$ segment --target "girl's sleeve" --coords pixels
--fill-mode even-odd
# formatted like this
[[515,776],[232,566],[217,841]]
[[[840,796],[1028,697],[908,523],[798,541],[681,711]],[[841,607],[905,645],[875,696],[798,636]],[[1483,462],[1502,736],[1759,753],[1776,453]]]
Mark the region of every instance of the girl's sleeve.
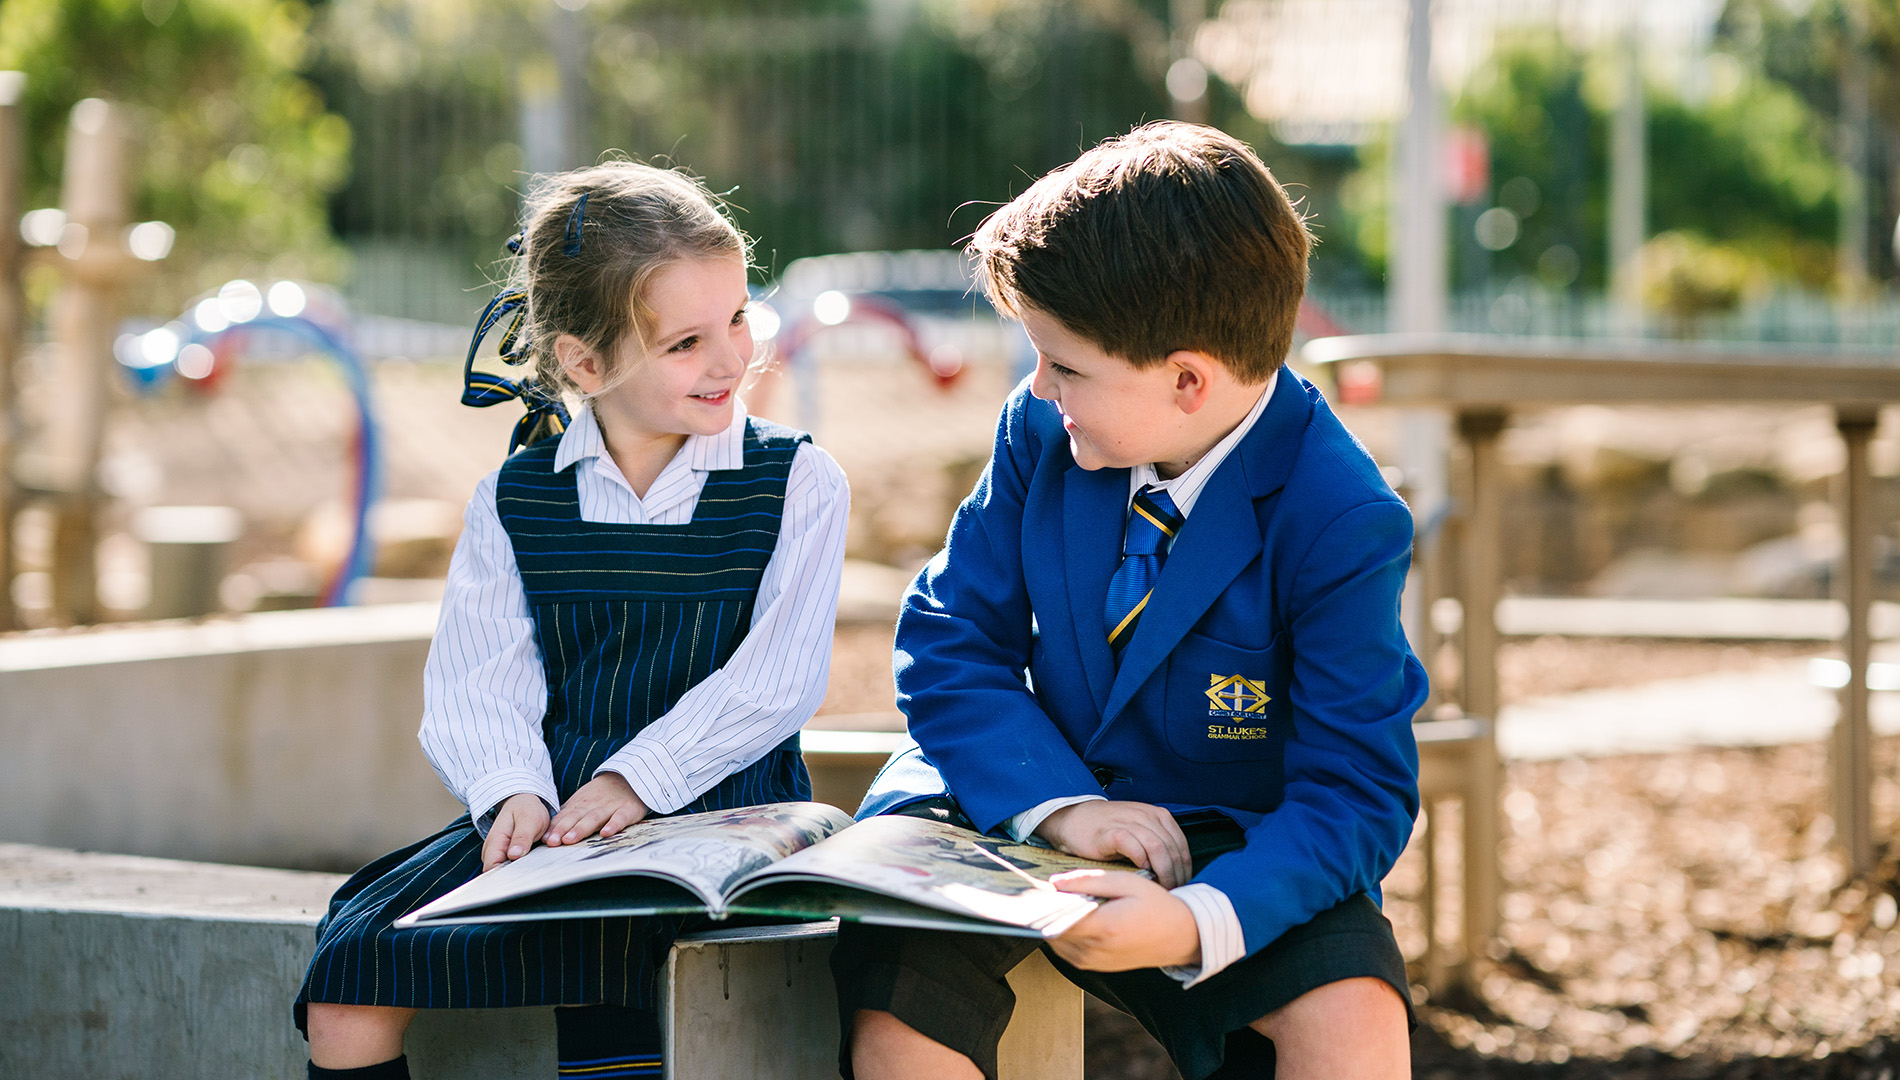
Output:
[[731,774],[755,762],[801,728],[821,704],[826,692],[850,496],[843,472],[826,452],[809,443],[801,446],[790,468],[783,516],[776,547],[764,571],[748,633],[726,664],[684,694],[672,709],[649,725],[597,770],[620,773],[652,811],[665,814],[684,806]]
[[541,728],[547,701],[545,674],[514,553],[495,508],[496,474],[490,474],[478,487],[465,512],[463,531],[453,554],[437,629],[425,664],[424,714],[419,735],[423,750],[447,787],[478,820],[512,794],[535,793],[554,811],[560,802]]

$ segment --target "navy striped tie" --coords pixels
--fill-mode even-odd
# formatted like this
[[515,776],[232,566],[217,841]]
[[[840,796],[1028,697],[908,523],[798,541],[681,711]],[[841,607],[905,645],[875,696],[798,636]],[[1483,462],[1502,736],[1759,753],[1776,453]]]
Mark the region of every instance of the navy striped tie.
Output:
[[1133,499],[1126,529],[1123,560],[1110,581],[1105,609],[1108,640],[1117,657],[1133,635],[1159,574],[1168,545],[1184,521],[1166,492],[1153,487],[1143,487]]

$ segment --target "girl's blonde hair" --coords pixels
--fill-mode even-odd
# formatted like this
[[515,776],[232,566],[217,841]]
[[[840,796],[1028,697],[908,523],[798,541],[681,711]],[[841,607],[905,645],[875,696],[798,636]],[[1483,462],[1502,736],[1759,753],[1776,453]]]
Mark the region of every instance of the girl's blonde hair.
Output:
[[572,335],[606,360],[609,387],[625,374],[615,370],[616,345],[630,330],[644,355],[656,327],[644,295],[654,276],[665,267],[687,259],[729,257],[749,262],[750,241],[726,216],[718,199],[698,180],[684,173],[626,161],[616,161],[542,177],[526,196],[520,248],[510,273],[509,287],[527,293],[522,331],[532,355],[536,382],[550,391],[585,397],[555,357],[554,342],[560,334]]

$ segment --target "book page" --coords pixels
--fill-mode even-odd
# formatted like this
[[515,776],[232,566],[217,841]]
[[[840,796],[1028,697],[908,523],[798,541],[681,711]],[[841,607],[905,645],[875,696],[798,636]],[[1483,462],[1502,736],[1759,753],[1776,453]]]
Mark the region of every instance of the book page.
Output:
[[902,816],[874,817],[754,874],[731,894],[736,905],[771,904],[773,882],[818,880],[840,883],[952,914],[1032,930],[1045,937],[1057,936],[1099,905],[1093,898],[1058,891],[1046,881],[1056,873],[1082,868],[1133,871],[1132,865],[1099,862],[983,835],[938,821]]
[[[686,889],[714,914],[723,911],[725,891],[738,880],[851,825],[851,818],[836,808],[816,803],[778,803],[643,821],[610,838],[596,837],[571,846],[537,847],[522,858],[484,874],[396,921],[398,926],[427,924],[446,916],[480,914],[475,909],[584,882],[626,875],[659,877]],[[620,913],[626,914],[679,909],[681,899],[656,907],[647,890],[634,890],[644,898]]]

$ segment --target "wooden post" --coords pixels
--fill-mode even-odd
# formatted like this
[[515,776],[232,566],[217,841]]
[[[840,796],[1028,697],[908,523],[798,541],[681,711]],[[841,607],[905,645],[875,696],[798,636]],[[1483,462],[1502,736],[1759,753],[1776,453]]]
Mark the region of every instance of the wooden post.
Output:
[[[1497,447],[1508,417],[1502,409],[1476,409],[1459,413],[1456,427],[1469,452],[1469,512],[1463,537],[1462,697],[1466,714],[1494,725],[1499,706],[1495,612],[1501,585],[1502,480]],[[1464,855],[1463,937],[1466,952],[1464,978],[1467,982],[1497,929],[1501,885],[1498,864],[1500,767],[1494,735],[1487,735],[1472,751],[1467,797],[1463,809]]]
[[19,506],[13,468],[17,427],[16,377],[25,332],[25,304],[21,281],[23,253],[19,225],[23,210],[24,138],[24,75],[19,72],[0,72],[0,631],[16,629],[19,624],[11,589],[18,569],[13,540],[13,522]]
[[52,386],[55,405],[47,420],[48,486],[58,492],[54,543],[53,611],[56,622],[87,623],[97,620],[95,549],[97,545],[98,474],[113,373],[113,340],[119,320],[120,287],[130,262],[122,240],[129,220],[126,136],[118,108],[101,99],[85,99],[73,108],[64,167],[63,199],[67,221],[58,246],[68,280],[56,302],[54,321],[58,346]]
[[1836,838],[1847,855],[1850,872],[1857,877],[1873,871],[1875,860],[1871,809],[1873,772],[1867,672],[1871,650],[1870,614],[1873,582],[1872,570],[1874,531],[1869,447],[1879,415],[1872,406],[1839,406],[1836,424],[1845,444],[1846,456],[1842,488],[1843,556],[1837,591],[1845,602],[1848,616],[1845,645],[1850,679],[1841,692],[1841,705],[1830,746],[1831,805],[1836,825]]

